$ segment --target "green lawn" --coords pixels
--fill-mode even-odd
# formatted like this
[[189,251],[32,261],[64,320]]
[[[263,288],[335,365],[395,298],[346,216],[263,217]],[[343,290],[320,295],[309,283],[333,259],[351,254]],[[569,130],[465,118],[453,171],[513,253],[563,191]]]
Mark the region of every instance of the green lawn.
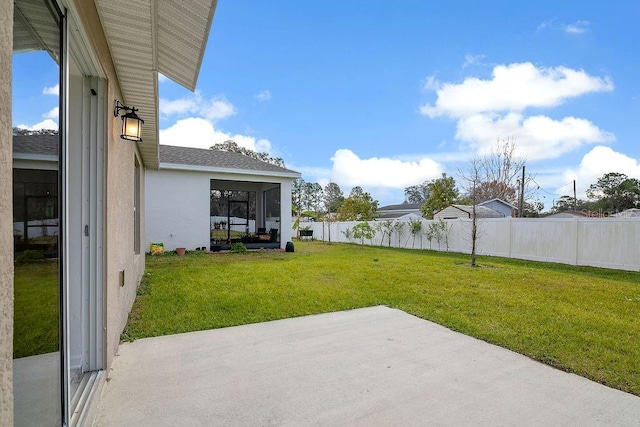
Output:
[[147,258],[147,272],[123,336],[125,340],[221,327],[384,304],[438,323],[452,329],[510,349],[561,369],[575,373],[616,388],[640,395],[640,273],[483,257],[479,258],[479,268],[470,268],[467,255],[338,244],[329,245],[317,242],[295,242],[296,253],[268,252],[205,255],[193,253],[183,258],[169,255]]
[[14,340],[13,357],[17,358],[53,352],[59,350],[59,301],[58,268],[57,263],[50,261],[41,261],[17,266],[14,273]]

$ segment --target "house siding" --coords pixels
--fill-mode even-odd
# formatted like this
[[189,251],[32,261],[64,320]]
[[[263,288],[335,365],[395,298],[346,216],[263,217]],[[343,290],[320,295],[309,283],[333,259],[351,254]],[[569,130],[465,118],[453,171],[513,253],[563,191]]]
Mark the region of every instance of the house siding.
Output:
[[467,218],[471,217],[465,212],[459,209],[452,206],[449,206],[434,214],[434,220],[442,219],[453,218]]
[[497,200],[493,200],[483,203],[481,203],[481,205],[494,210],[495,211],[500,213],[505,217],[512,217],[513,208],[512,210],[512,208]]
[[166,170],[147,171],[146,198],[146,231],[143,250],[148,253],[151,242],[163,242],[166,250],[173,250],[177,247],[184,247],[190,250],[201,247],[210,248],[210,179],[231,181],[280,183],[281,197],[281,220],[280,239],[282,249],[292,237],[291,210],[291,191],[293,178],[274,177],[237,173],[218,173],[198,171]]
[[147,171],[147,192],[146,233],[144,251],[150,251],[150,242],[163,242],[166,250],[173,250],[177,247],[184,247],[190,250],[200,247],[209,248],[210,224],[210,174],[176,171]]
[[0,103],[0,137],[0,314],[0,425],[7,426],[13,425],[13,373],[12,368],[13,338],[13,221],[12,172],[12,106],[10,101],[12,97],[12,62],[13,40],[13,1],[2,1],[0,5],[0,99],[4,101]]
[[[109,369],[118,347],[121,333],[126,325],[128,314],[135,299],[137,287],[144,271],[144,254],[138,255],[134,254],[134,187],[135,159],[139,157],[137,144],[119,138],[121,123],[120,118],[107,113],[105,131],[105,154],[104,243],[104,264],[105,350],[105,370]],[[111,55],[94,2],[75,1],[75,6],[83,26],[88,30],[89,42],[99,62],[106,80],[105,112],[111,111],[114,99],[123,100]],[[124,271],[124,287],[120,283],[120,271]],[[141,179],[141,194],[144,194],[144,179]],[[144,216],[144,197],[142,197],[141,208]],[[154,112],[140,112],[150,114]]]

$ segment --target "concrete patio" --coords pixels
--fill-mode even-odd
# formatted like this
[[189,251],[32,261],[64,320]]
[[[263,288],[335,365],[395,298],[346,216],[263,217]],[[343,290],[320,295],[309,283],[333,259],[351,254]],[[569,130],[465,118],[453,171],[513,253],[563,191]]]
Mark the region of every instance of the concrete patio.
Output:
[[578,426],[608,425],[640,426],[640,398],[552,368],[512,352],[463,335],[397,310],[380,306],[369,308],[214,330],[139,340],[121,345],[99,405],[95,424],[99,426],[187,426],[344,425],[572,425]]

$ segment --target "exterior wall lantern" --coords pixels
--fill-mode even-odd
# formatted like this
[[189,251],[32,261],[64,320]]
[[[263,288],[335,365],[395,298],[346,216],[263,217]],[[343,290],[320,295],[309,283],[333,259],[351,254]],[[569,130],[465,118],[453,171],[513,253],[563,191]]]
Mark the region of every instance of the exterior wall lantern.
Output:
[[117,100],[114,101],[114,118],[119,115],[120,110],[124,110],[128,112],[120,117],[122,117],[122,129],[121,138],[127,140],[138,142],[142,142],[141,133],[141,129],[144,122],[136,113],[137,109],[134,107],[128,107],[122,104]]

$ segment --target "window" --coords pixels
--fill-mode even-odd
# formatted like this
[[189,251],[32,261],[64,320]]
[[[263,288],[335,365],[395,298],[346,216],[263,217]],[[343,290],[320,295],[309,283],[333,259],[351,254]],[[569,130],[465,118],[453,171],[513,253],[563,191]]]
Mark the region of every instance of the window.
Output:
[[141,201],[141,171],[140,163],[136,157],[134,160],[134,212],[133,210],[134,218],[134,254],[140,254],[141,240],[141,232],[140,228],[141,220],[141,207],[140,209]]

